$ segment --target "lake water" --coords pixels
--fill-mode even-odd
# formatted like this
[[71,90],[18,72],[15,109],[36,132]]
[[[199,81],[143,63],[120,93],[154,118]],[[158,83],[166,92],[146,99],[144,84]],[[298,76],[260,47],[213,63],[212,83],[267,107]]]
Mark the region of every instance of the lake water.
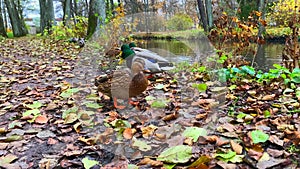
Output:
[[[171,61],[176,63],[184,61],[191,62],[191,63],[196,62],[201,62],[205,60],[210,56],[215,55],[215,49],[208,40],[138,40],[138,46],[151,50],[157,53]],[[262,46],[262,50],[257,57],[253,58],[253,55],[247,54],[246,59],[250,61],[254,61],[253,66],[257,68],[257,69],[266,70],[273,67],[272,65],[276,63],[281,63],[281,53],[285,44],[275,43],[271,43],[269,44],[265,44]]]

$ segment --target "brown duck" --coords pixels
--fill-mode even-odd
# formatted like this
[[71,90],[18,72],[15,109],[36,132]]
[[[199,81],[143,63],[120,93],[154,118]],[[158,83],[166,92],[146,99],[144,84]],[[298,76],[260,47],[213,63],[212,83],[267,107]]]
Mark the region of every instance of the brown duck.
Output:
[[145,64],[143,60],[141,59],[136,59],[132,65],[131,70],[128,68],[119,69],[109,74],[102,75],[95,78],[95,84],[98,88],[98,91],[104,94],[113,98],[114,104],[115,107],[119,109],[123,109],[126,107],[124,106],[118,106],[117,103],[117,99],[129,99],[138,95],[145,91],[148,85],[148,81],[144,74],[145,68]]

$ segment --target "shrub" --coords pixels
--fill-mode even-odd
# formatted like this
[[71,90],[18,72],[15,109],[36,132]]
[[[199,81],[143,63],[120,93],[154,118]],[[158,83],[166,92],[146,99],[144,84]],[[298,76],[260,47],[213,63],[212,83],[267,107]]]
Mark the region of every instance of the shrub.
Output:
[[277,2],[273,2],[273,4],[270,8],[270,12],[267,13],[267,22],[271,24],[271,25],[275,25],[288,26],[289,21],[294,17],[294,15],[295,9],[298,16],[296,17],[299,17],[300,3],[300,1],[297,1],[297,5],[295,0],[280,0]]
[[[74,18],[66,25],[65,25],[61,22],[51,28],[51,34],[50,36],[55,38],[56,39],[67,39],[73,37],[85,37],[87,30],[87,18],[83,17],[76,17],[76,24],[72,21]],[[44,33],[47,34],[47,32]]]
[[176,30],[176,31],[189,29],[190,28],[193,26],[193,22],[191,17],[185,14],[176,14],[168,21],[167,22],[167,28],[170,30]]

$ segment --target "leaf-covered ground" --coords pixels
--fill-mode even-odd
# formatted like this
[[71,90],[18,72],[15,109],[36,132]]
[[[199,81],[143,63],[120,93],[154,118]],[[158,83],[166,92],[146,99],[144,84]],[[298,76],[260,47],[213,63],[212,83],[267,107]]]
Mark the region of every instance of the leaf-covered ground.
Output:
[[[199,65],[189,66],[182,64],[174,71],[155,75],[150,81],[150,85],[142,95],[133,99],[135,105],[129,105],[123,110],[115,110],[108,97],[97,92],[94,83],[94,78],[117,64],[116,60],[105,57],[101,50],[96,50],[92,45],[82,48],[64,41],[36,38],[18,38],[1,41],[0,50],[1,63],[0,80],[0,167],[5,168],[135,168],[236,168],[296,168],[299,163],[300,122],[298,117],[300,93],[299,82],[299,71],[293,75],[289,74],[292,80],[284,84],[284,77],[270,78],[270,74],[264,75],[267,82],[261,81],[261,76],[256,78],[251,76],[253,69],[231,69],[235,73],[226,84],[213,79],[204,66]],[[238,74],[245,75],[242,79]]]

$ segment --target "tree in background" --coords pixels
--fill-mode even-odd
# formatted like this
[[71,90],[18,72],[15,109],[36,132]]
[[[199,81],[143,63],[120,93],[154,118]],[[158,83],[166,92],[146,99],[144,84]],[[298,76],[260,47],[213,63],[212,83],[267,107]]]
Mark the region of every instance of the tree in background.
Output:
[[40,8],[40,26],[42,34],[44,34],[44,31],[51,32],[51,29],[53,25],[55,20],[54,19],[54,13],[53,0],[39,0]]
[[24,20],[21,19],[24,18],[20,15],[22,15],[17,9],[17,7],[14,1],[12,0],[6,0],[4,1],[8,12],[9,16],[13,31],[14,36],[17,37],[25,36],[28,32],[26,28]]
[[100,29],[105,23],[106,16],[106,12],[105,9],[106,9],[104,0],[90,0],[89,9],[88,26],[87,35],[87,39],[89,39],[95,32],[100,31]]
[[182,14],[178,13],[180,14],[175,14],[171,19],[167,21],[167,28],[170,30],[177,30],[175,31],[185,30],[191,28],[193,25],[193,21],[190,16],[189,16],[185,14]]
[[6,30],[4,23],[4,22],[2,12],[2,3],[0,0],[0,23],[2,23],[4,24],[0,24],[0,35],[4,37],[7,37]]

